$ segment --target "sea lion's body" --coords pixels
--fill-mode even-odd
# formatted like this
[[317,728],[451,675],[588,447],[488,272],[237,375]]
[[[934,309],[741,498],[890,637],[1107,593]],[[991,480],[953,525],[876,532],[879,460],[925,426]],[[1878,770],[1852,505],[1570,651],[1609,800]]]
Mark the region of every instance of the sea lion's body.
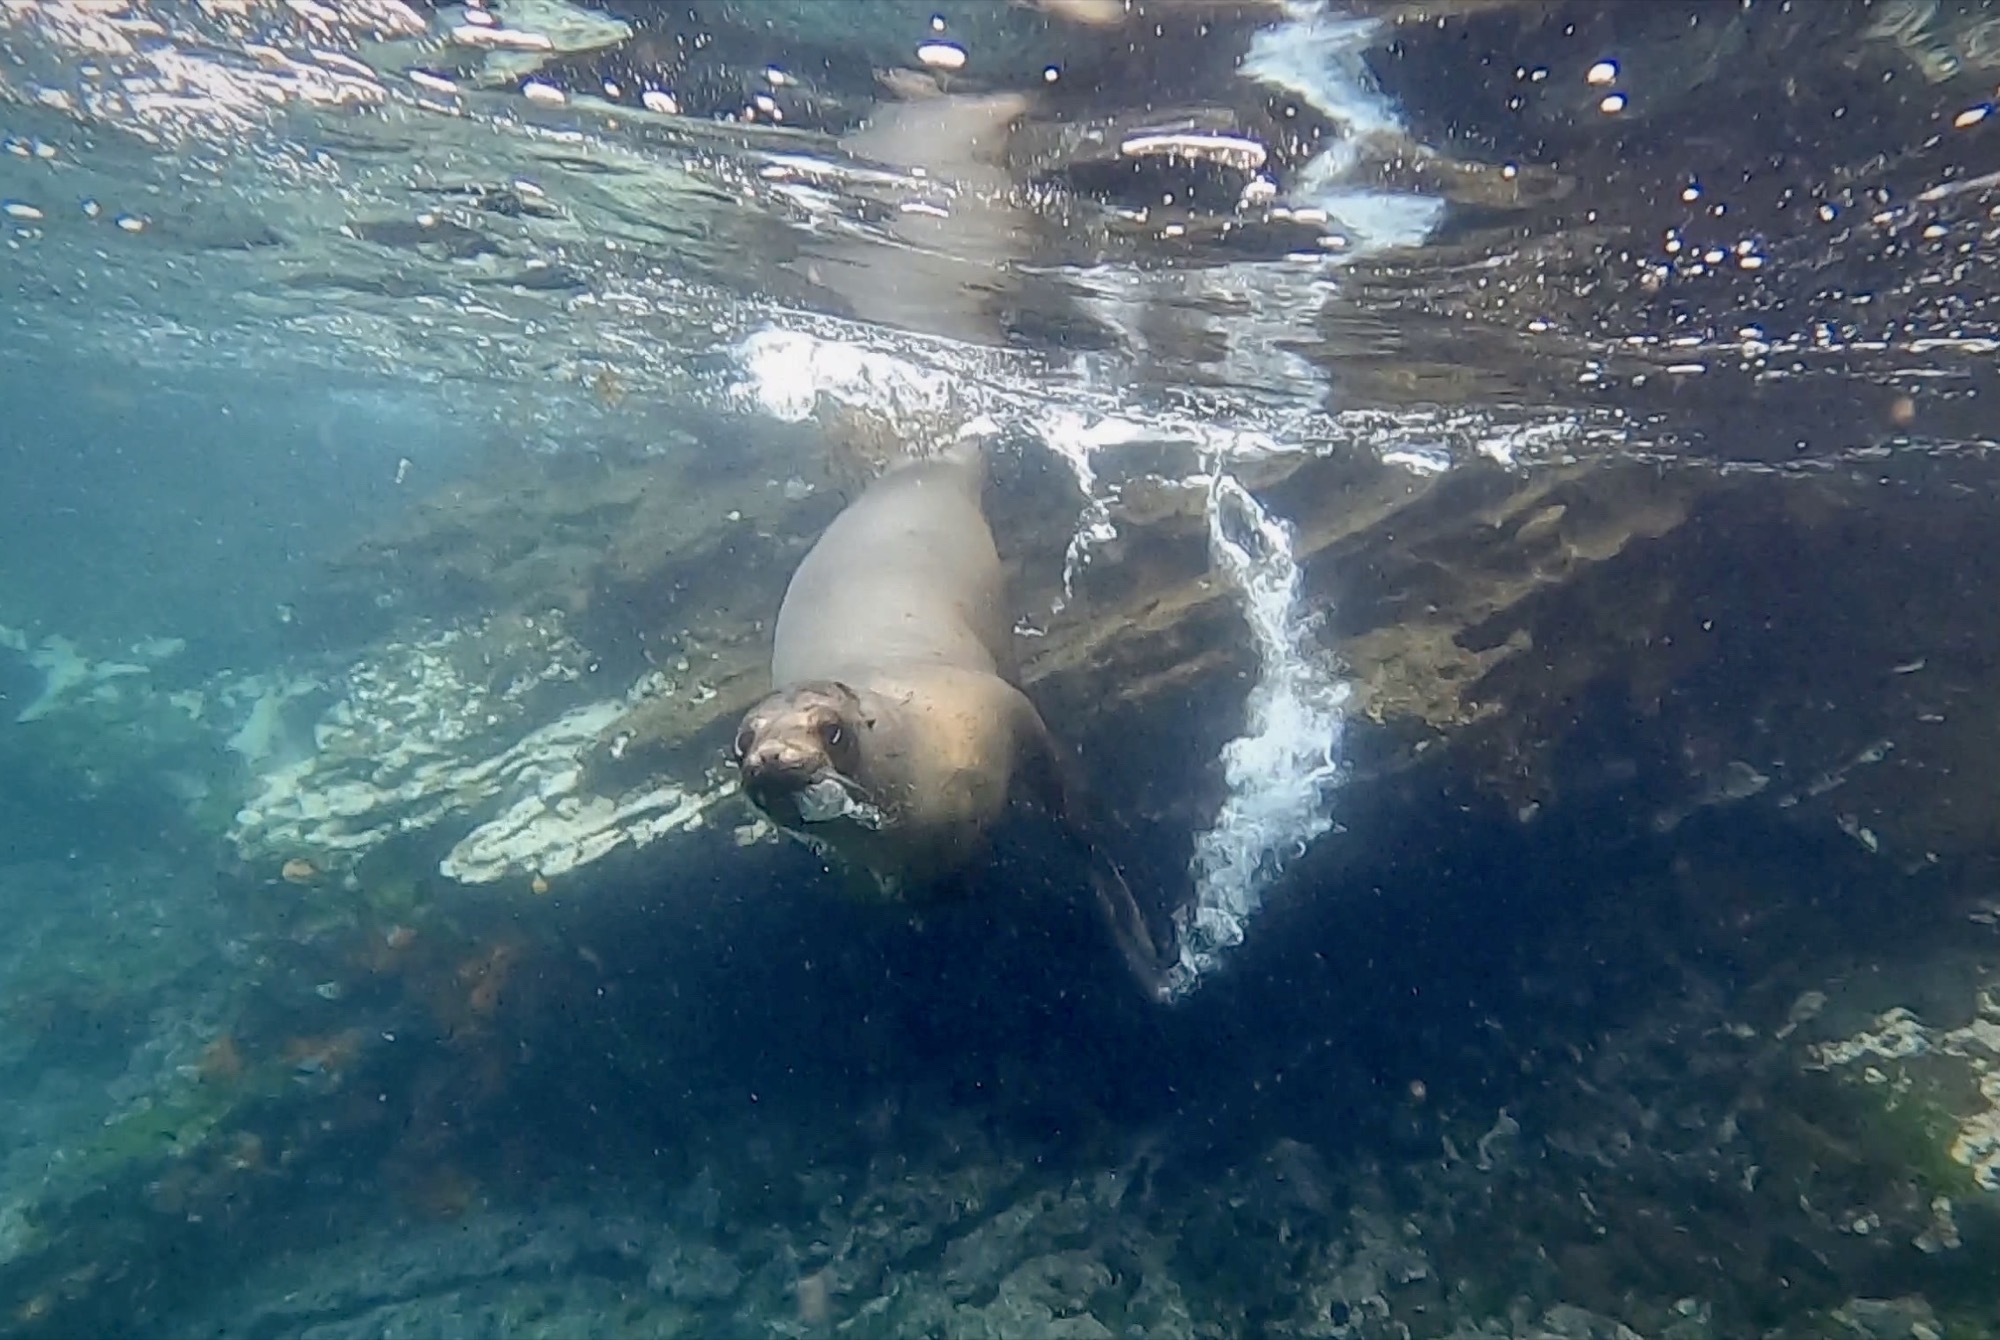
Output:
[[795,572],[780,609],[773,645],[772,676],[777,688],[859,670],[864,678],[890,667],[948,666],[989,676],[1012,677],[1013,667],[1002,568],[980,501],[984,478],[982,458],[969,451],[952,457],[900,464],[870,486],[832,522]]
[[867,874],[885,897],[917,899],[943,891],[957,874],[985,857],[989,837],[1017,798],[1036,799],[1089,856],[1099,905],[1134,971],[1156,986],[1158,955],[1129,891],[1089,830],[1069,767],[1031,702],[1013,682],[1012,634],[1001,564],[981,503],[985,474],[982,457],[970,450],[895,466],[838,515],[795,572],[779,611],[772,660],[774,692],[745,716],[735,750],[746,793],[778,825]]
[[838,515],[795,572],[778,614],[771,671],[779,692],[810,684],[843,683],[868,704],[865,786],[870,804],[889,821],[878,827],[846,818],[805,825],[804,834],[875,876],[883,893],[920,898],[954,870],[976,858],[984,838],[1006,809],[1029,704],[1008,679],[1012,669],[1001,566],[979,499],[984,473],[977,455],[904,464],[885,475]]

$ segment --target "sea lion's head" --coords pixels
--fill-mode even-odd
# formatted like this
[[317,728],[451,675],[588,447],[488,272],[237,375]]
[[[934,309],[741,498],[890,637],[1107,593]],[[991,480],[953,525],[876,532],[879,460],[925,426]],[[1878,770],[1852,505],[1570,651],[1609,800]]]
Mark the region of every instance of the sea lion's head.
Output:
[[881,820],[863,780],[862,733],[867,728],[859,696],[845,684],[828,681],[800,685],[773,693],[751,709],[743,719],[731,750],[745,795],[772,821],[790,829],[845,818],[874,828]]

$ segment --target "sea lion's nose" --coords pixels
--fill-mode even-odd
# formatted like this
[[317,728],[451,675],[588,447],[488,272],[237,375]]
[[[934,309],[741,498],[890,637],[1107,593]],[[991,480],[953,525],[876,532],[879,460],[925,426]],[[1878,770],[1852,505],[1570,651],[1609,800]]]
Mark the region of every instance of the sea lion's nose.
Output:
[[745,784],[759,789],[770,790],[801,786],[809,780],[814,766],[813,758],[795,743],[784,739],[767,739],[756,744],[745,755],[740,766]]
[[796,798],[810,782],[813,774],[813,761],[803,750],[782,740],[768,740],[759,743],[746,753],[740,765],[741,783],[746,797],[769,818],[783,826],[798,823]]

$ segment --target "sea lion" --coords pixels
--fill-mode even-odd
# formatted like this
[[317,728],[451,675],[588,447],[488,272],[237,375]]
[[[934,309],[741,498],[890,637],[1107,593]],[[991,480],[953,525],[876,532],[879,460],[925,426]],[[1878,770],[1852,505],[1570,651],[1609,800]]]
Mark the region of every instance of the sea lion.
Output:
[[982,504],[986,470],[982,452],[959,445],[940,458],[898,463],[838,515],[796,569],[779,610],[772,657],[773,692],[745,714],[732,748],[745,796],[774,823],[867,877],[880,895],[901,901],[940,897],[987,854],[993,828],[1019,798],[1036,801],[1087,859],[1098,911],[1133,973],[1155,998],[1164,998],[1167,963],[1121,873],[1098,843],[1071,762],[1013,678],[1015,674],[1000,562]]

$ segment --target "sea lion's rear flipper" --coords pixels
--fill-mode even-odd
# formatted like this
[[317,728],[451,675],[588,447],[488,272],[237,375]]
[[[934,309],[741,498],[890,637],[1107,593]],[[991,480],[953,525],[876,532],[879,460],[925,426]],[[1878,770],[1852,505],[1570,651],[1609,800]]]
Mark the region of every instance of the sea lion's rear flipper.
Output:
[[1108,855],[1093,842],[1088,847],[1092,887],[1101,917],[1133,976],[1152,999],[1163,1002],[1169,995],[1169,963],[1152,936],[1138,903],[1122,873]]
[[1073,760],[1053,738],[1033,706],[1022,696],[1019,703],[1025,719],[1019,732],[1022,782],[1055,820],[1066,837],[1087,857],[1094,900],[1100,917],[1134,978],[1152,999],[1163,1002],[1169,995],[1170,950],[1158,943],[1137,900],[1119,867],[1099,843],[1088,798]]

